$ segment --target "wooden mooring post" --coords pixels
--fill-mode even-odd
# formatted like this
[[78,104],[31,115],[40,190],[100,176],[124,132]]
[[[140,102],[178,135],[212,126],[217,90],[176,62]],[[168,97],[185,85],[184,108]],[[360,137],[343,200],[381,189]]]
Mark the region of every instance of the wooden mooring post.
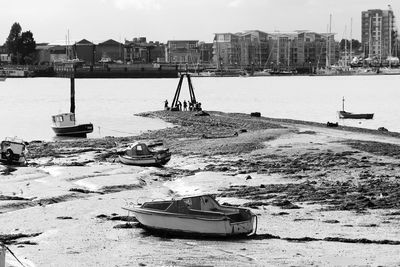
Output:
[[74,76],[71,76],[70,81],[70,111],[71,113],[75,113],[75,80]]
[[0,267],[5,267],[5,258],[6,248],[4,244],[0,243]]

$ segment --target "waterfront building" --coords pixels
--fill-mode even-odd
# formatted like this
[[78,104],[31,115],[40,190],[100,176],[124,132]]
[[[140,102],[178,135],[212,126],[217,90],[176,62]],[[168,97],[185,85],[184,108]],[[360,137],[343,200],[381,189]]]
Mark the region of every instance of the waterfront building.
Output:
[[131,41],[125,39],[124,50],[124,58],[125,62],[130,63],[158,63],[165,62],[165,45],[157,41],[155,42],[151,41],[147,43],[146,37],[138,37],[140,38],[135,38]]
[[381,62],[389,57],[395,55],[397,44],[397,28],[395,24],[395,19],[393,11],[389,6],[388,10],[373,9],[361,12],[361,19],[362,27],[361,25],[362,40],[361,40],[364,53],[365,57],[374,58]]
[[41,50],[39,54],[40,56],[40,62],[52,64],[64,63],[65,62],[69,59],[67,53],[67,46],[65,45],[50,45],[46,46],[43,46],[39,47]]
[[113,62],[121,62],[122,64],[124,49],[123,44],[111,39],[108,40],[100,43],[96,45],[95,58],[95,62],[104,62],[108,61]]
[[9,64],[10,62],[11,64],[11,57],[7,51],[7,47],[4,45],[5,46],[0,46],[0,64],[5,63]]
[[78,42],[73,45],[75,57],[71,58],[76,58],[85,62],[85,64],[90,65],[94,65],[95,63],[96,46],[91,42],[85,39],[82,39],[82,40]]
[[336,34],[332,33],[319,33],[304,31],[299,31],[297,34],[295,43],[296,47],[296,60],[295,64],[298,66],[311,66],[319,68],[325,67],[329,67],[337,63],[338,59],[338,45],[334,38]]
[[222,69],[232,67],[236,67],[236,68],[241,66],[241,48],[240,37],[238,34],[226,33],[216,33],[214,38],[213,53],[213,60],[216,65],[217,69]]
[[165,49],[165,58],[167,63],[171,63],[186,64],[191,65],[198,64],[200,60],[199,41],[197,40],[171,40],[166,43]]
[[271,39],[271,35],[267,33],[257,30],[247,31],[243,33],[238,34],[240,38],[239,40],[240,44],[240,64],[241,68],[252,66],[250,67],[264,68],[268,64],[268,60],[272,46]]
[[266,68],[275,69],[308,68],[313,68],[329,66],[337,63],[338,57],[338,47],[333,33],[318,33],[305,31],[287,32],[276,32],[268,33],[257,30],[234,34],[230,33],[216,33],[214,39],[213,53],[214,55],[213,61],[217,68],[232,68],[261,69]]
[[209,43],[201,42],[199,43],[200,57],[200,64],[204,65],[205,64],[211,64],[213,59],[213,43]]

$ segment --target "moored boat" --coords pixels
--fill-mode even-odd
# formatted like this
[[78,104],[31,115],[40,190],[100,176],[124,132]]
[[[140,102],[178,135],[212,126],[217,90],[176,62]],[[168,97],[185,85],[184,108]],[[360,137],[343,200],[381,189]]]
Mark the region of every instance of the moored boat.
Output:
[[94,132],[93,131],[93,125],[92,123],[82,124],[76,124],[75,115],[74,113],[63,113],[61,114],[53,115],[52,117],[52,121],[53,123],[52,128],[56,135],[59,136],[82,137],[86,137],[88,133]]
[[339,111],[339,118],[344,119],[373,119],[374,113],[354,113],[343,111]]
[[256,215],[248,209],[224,206],[219,204],[211,195],[202,195],[164,201],[145,202],[141,206],[123,209],[133,212],[136,218],[143,227],[150,230],[162,231],[168,234],[177,234],[226,237],[233,236],[249,235],[255,233],[257,226]]
[[124,154],[119,156],[119,159],[121,163],[129,165],[146,166],[160,166],[165,165],[169,161],[171,157],[171,153],[170,153],[168,148],[157,148],[157,146],[149,146],[144,143],[135,142],[125,152]]
[[341,119],[373,119],[374,113],[356,113],[348,112],[344,110],[344,104],[345,100],[343,96],[342,103],[342,110],[340,111],[338,111],[339,117]]

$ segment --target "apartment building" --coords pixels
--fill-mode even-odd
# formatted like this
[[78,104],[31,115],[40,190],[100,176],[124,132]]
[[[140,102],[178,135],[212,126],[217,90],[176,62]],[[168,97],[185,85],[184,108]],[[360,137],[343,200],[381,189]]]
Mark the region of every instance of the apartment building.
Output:
[[174,40],[172,41],[168,41],[165,48],[165,58],[167,63],[190,64],[196,64],[200,62],[200,58],[199,41],[197,40]]
[[395,50],[397,35],[397,29],[395,23],[395,19],[394,14],[392,10],[389,5],[389,10],[371,9],[372,10],[363,11],[361,14],[361,20],[362,24],[361,28],[362,40],[361,39],[364,55],[369,57],[373,57],[381,61],[393,55]]
[[239,67],[242,65],[241,58],[241,46],[240,37],[238,34],[226,33],[217,33],[215,35],[213,47],[213,60],[219,70],[220,69],[228,67]]
[[338,58],[337,44],[335,40],[335,34],[331,33],[319,33],[304,31],[291,32],[287,33],[279,32],[267,33],[257,30],[234,34],[230,33],[219,33],[215,34],[213,50],[214,50],[214,64],[219,68],[223,67],[228,68],[270,68],[277,69],[309,66],[320,67],[329,66],[336,63]]

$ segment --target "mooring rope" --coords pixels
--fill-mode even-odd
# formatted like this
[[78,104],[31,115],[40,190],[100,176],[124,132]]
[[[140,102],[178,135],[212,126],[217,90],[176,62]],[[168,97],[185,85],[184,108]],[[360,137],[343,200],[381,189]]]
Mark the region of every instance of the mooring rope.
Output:
[[0,243],[0,247],[2,246],[7,249],[10,253],[21,265],[21,266],[26,267],[16,256],[11,250],[11,249],[2,243]]
[[139,133],[134,133],[122,131],[108,128],[107,127],[99,126],[98,125],[99,135],[102,128],[103,129],[104,129],[109,131],[121,133],[126,134],[132,135],[136,135]]

